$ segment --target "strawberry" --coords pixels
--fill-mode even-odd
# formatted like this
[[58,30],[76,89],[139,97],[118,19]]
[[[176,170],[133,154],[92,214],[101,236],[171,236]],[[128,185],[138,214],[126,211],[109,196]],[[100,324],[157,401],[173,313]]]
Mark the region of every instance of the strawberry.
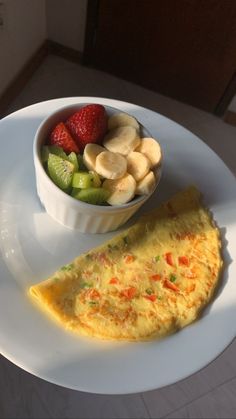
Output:
[[79,148],[78,146],[72,137],[70,133],[63,122],[59,122],[56,126],[51,133],[49,141],[50,146],[51,145],[55,145],[63,148],[63,150],[67,153],[74,151],[75,153],[79,153]]
[[65,123],[71,134],[75,140],[79,147],[79,148],[83,150],[87,143],[101,143],[102,140],[107,130],[107,117],[105,108],[101,105],[97,104],[90,104],[85,106],[75,113],[69,117]]

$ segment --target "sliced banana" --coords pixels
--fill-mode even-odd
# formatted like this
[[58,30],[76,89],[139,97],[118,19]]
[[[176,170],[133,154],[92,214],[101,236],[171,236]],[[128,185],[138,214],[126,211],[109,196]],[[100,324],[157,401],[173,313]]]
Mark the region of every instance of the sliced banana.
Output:
[[134,127],[130,126],[123,126],[114,129],[109,132],[105,137],[103,143],[104,147],[110,151],[115,153],[119,153],[126,156],[136,148],[138,147],[141,141],[139,135]]
[[110,179],[118,179],[120,178],[126,173],[127,169],[127,162],[126,158],[119,154],[108,151],[103,151],[97,156],[95,169],[98,174],[105,178]]
[[159,144],[155,139],[147,137],[148,138],[142,138],[140,143],[136,149],[134,150],[140,152],[147,156],[151,163],[151,168],[152,168],[158,165],[161,161],[162,157],[162,153],[161,148]]
[[139,152],[135,151],[133,151],[126,157],[127,159],[127,172],[131,174],[134,178],[137,181],[141,180],[149,171],[151,166],[151,163],[149,159],[143,154]]
[[105,151],[104,147],[101,146],[97,144],[90,143],[85,146],[85,147],[83,155],[83,161],[86,167],[90,170],[95,171],[96,163],[96,158],[101,152]]
[[156,181],[154,173],[151,170],[145,177],[138,182],[137,183],[136,189],[135,193],[138,195],[147,195],[151,193],[154,189],[156,185]]
[[103,188],[109,190],[111,194],[107,201],[110,205],[120,205],[124,204],[128,202],[135,196],[136,186],[136,182],[132,175],[126,173],[122,178],[114,180],[106,179],[103,183]]
[[117,113],[108,118],[108,130],[111,130],[118,127],[125,126],[130,126],[134,127],[139,133],[140,127],[138,121],[132,116],[126,113],[120,112],[122,113]]

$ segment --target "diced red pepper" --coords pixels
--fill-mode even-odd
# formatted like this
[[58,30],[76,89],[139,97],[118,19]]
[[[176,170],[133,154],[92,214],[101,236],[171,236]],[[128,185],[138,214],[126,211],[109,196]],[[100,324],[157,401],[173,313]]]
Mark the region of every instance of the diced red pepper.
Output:
[[160,281],[161,279],[161,275],[159,274],[153,274],[155,275],[151,275],[150,278],[151,280],[156,281]]
[[117,284],[119,282],[117,278],[115,277],[114,277],[110,279],[109,284]]
[[99,298],[100,298],[100,293],[95,289],[90,289],[88,292],[89,298],[93,300]]
[[179,289],[174,283],[167,279],[164,281],[164,285],[165,287],[177,292],[178,290],[179,292]]
[[145,298],[153,302],[156,301],[156,297],[157,298],[155,294],[150,294],[152,295],[145,295]]
[[125,263],[132,263],[134,261],[135,257],[133,255],[129,254],[130,255],[126,255],[124,258]]
[[195,291],[196,285],[197,284],[191,284],[190,286],[185,289],[185,292],[188,294],[194,291]]
[[191,271],[189,272],[187,272],[183,274],[183,276],[189,279],[193,279],[197,278],[197,274],[195,272]]
[[180,256],[178,259],[179,266],[180,265],[189,266],[189,261],[188,257],[184,256]]
[[104,252],[100,253],[98,253],[97,257],[100,263],[105,266],[112,266],[112,263]]
[[121,291],[121,295],[128,299],[132,299],[135,295],[137,290],[136,289],[135,287],[131,287],[127,288]]
[[165,254],[165,259],[168,265],[169,264],[170,266],[174,266],[174,264],[173,257],[171,252],[169,252]]

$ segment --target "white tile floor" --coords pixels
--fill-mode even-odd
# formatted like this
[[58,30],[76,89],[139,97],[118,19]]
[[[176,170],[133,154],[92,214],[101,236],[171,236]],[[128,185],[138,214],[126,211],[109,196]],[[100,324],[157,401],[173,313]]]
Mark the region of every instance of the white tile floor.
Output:
[[[26,418],[122,418],[236,418],[236,340],[224,352],[221,356],[204,369],[190,377],[173,385],[158,390],[145,393],[125,396],[104,396],[82,393],[62,388],[46,382],[31,375],[20,369],[2,357],[0,359],[0,419]],[[33,103],[58,97],[79,96],[96,96],[114,98],[138,104],[154,110],[176,121],[196,134],[214,150],[225,162],[236,175],[236,127],[227,124],[222,120],[210,114],[124,81],[98,71],[74,64],[56,56],[48,56],[21,93],[9,107],[8,113]]]

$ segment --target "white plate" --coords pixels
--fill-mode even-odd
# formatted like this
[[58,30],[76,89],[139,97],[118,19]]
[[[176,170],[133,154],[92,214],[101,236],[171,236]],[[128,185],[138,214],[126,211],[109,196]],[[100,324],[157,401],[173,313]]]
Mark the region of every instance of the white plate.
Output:
[[[0,122],[1,152],[0,159],[0,350],[4,356],[20,367],[33,374],[46,380],[70,388],[95,393],[115,394],[134,393],[158,388],[175,382],[201,369],[221,353],[234,338],[236,330],[236,264],[236,185],[234,176],[212,150],[190,132],[168,119],[144,108],[115,100],[82,97],[76,98],[58,99],[37,104],[23,109],[12,114]],[[178,190],[193,183],[204,193],[205,202],[210,208],[218,225],[221,229],[224,245],[224,255],[226,263],[222,284],[215,300],[204,313],[201,319],[183,330],[165,339],[148,343],[112,343],[83,338],[66,332],[51,321],[31,303],[26,293],[29,286],[44,279],[60,266],[68,262],[76,256],[115,234],[89,235],[71,231],[53,221],[43,210],[36,195],[35,182],[32,154],[33,137],[39,124],[46,115],[59,107],[76,102],[97,102],[123,110],[132,114],[158,138],[164,151],[164,167],[162,180],[158,189],[149,201],[142,207],[142,212],[157,205]]]

